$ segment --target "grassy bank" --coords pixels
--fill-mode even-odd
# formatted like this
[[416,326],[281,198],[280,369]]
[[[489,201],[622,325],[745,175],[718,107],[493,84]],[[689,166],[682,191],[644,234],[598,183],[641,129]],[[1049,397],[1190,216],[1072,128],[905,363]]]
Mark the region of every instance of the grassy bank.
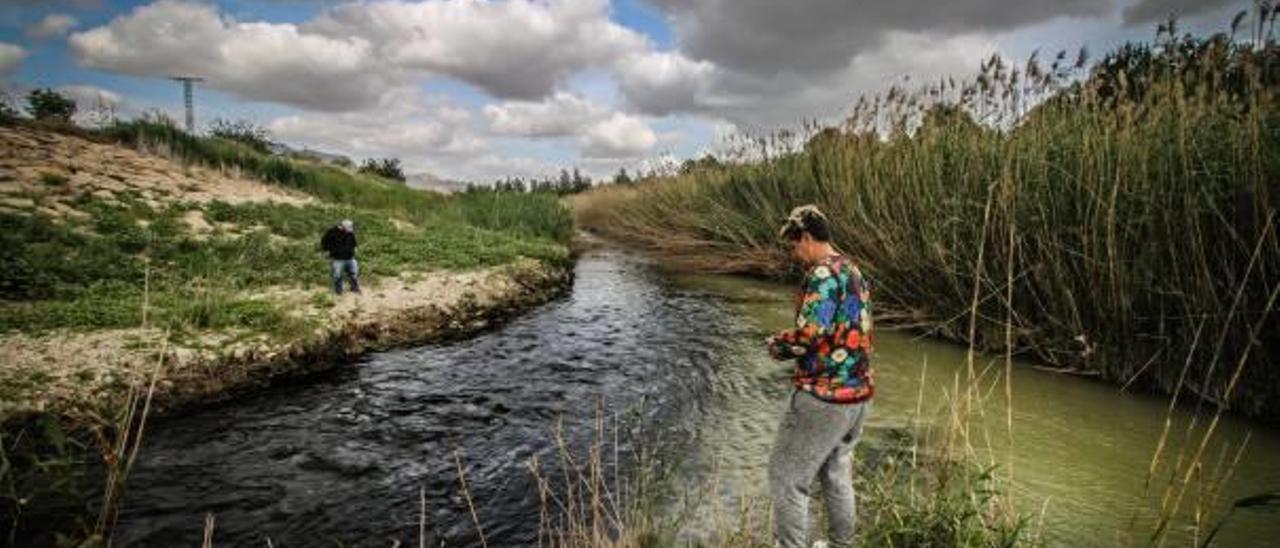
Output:
[[1124,46],[1091,65],[1065,56],[1013,65],[994,58],[969,82],[944,81],[913,91],[898,89],[859,101],[843,125],[746,142],[736,161],[691,166],[682,173],[594,191],[576,202],[580,222],[590,229],[651,250],[693,269],[786,276],[774,231],[792,206],[814,202],[832,217],[836,244],[859,260],[875,280],[881,316],[996,351],[1007,346],[1052,366],[1166,393],[1190,393],[1242,413],[1280,421],[1280,317],[1273,309],[1280,285],[1280,118],[1276,93],[1280,79],[1280,48],[1273,41],[1220,35],[1204,39],[1161,34],[1156,43]]
[[564,244],[572,235],[572,221],[554,198],[543,194],[494,194],[445,196],[412,189],[398,182],[362,174],[354,174],[338,167],[262,153],[236,141],[191,135],[164,121],[135,120],[112,125],[101,132],[101,137],[141,150],[150,151],[185,162],[201,164],[306,193],[323,201],[401,218],[423,224],[452,221],[526,237],[545,238]]
[[[153,323],[178,330],[235,327],[263,329],[286,335],[296,326],[268,300],[248,298],[258,290],[282,287],[322,288],[328,282],[323,257],[318,250],[319,235],[339,219],[352,218],[359,227],[363,276],[371,281],[413,272],[484,267],[508,263],[521,256],[554,262],[564,262],[573,221],[554,197],[542,195],[492,194],[445,196],[414,190],[393,182],[349,173],[338,168],[261,154],[237,142],[188,135],[165,123],[137,121],[112,125],[98,137],[169,155],[181,162],[201,164],[302,192],[317,199],[305,204],[202,202],[183,201],[181,197],[149,199],[130,189],[101,196],[93,188],[67,189],[64,175],[47,174],[45,188],[26,192],[31,204],[24,209],[0,209],[0,244],[5,264],[15,265],[0,275],[4,296],[0,303],[0,331],[40,333],[59,328],[90,329],[141,326],[145,291]],[[41,205],[59,200],[78,215],[51,216]]]
[[[0,213],[0,241],[18,267],[4,273],[4,281],[13,299],[0,303],[0,330],[40,333],[59,328],[91,329],[141,326],[144,292],[148,293],[151,322],[177,330],[229,327],[261,328],[287,333],[291,322],[268,301],[250,298],[256,290],[282,287],[325,288],[328,282],[324,261],[317,249],[318,235],[340,218],[351,218],[359,225],[363,277],[370,281],[418,271],[474,268],[505,264],[521,256],[563,262],[566,253],[561,243],[553,239],[479,227],[460,218],[427,218],[422,225],[407,223],[377,211],[334,204],[293,205],[269,203],[231,205],[225,202],[174,204],[159,208],[125,198],[122,202],[85,201],[80,207],[90,218],[61,220],[38,214]],[[183,218],[195,213],[212,227],[198,234]]]
[[[187,135],[166,122],[123,122],[100,131],[47,128],[20,120],[0,129],[5,151],[0,172],[0,334],[10,358],[0,378],[0,545],[107,546],[130,468],[143,443],[147,416],[165,402],[187,403],[295,370],[308,370],[371,347],[467,334],[543,300],[563,286],[574,222],[556,196],[508,193],[443,196],[330,166],[263,154],[234,141]],[[320,234],[344,217],[356,221],[365,298],[338,300],[328,294],[328,261],[319,249]],[[97,468],[104,472],[92,481],[85,471]]]

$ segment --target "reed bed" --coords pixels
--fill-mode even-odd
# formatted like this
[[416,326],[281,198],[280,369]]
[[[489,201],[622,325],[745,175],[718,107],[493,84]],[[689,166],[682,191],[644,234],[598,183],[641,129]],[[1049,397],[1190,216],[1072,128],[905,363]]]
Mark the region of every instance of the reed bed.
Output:
[[[1238,17],[1230,31],[1207,37],[1179,35],[1174,21],[1161,26],[1153,42],[1124,45],[1091,64],[1085,51],[1011,63],[993,56],[970,81],[943,80],[911,91],[900,87],[859,100],[843,124],[740,140],[724,160],[627,185],[599,188],[575,200],[578,223],[609,238],[643,247],[689,269],[771,276],[789,275],[773,232],[792,206],[814,202],[831,216],[836,244],[860,262],[876,284],[880,317],[995,351],[1008,349],[1064,371],[1099,376],[1135,389],[1192,394],[1197,401],[1272,420],[1280,418],[1280,320],[1267,298],[1280,283],[1280,215],[1280,114],[1277,110],[1280,51],[1271,33],[1277,10],[1261,4],[1255,13]],[[1212,340],[1192,343],[1201,328]]]
[[[985,392],[968,388],[992,381],[990,374],[971,382],[963,375],[955,376],[945,404],[935,413],[917,414],[907,427],[871,431],[860,444],[852,473],[857,494],[857,545],[862,546],[1009,548],[1041,545],[1040,526],[1014,508],[1000,467],[991,463],[990,436],[969,426]],[[661,441],[642,440],[638,454],[629,456],[620,477],[617,456],[617,427],[597,414],[593,439],[586,447],[570,448],[557,428],[558,460],[546,463],[534,457],[526,463],[537,484],[541,503],[539,545],[557,548],[641,548],[671,546],[697,546],[727,548],[761,548],[773,546],[770,500],[764,496],[739,495],[734,504],[722,504],[719,468],[697,485],[683,484],[672,460],[662,458]],[[825,523],[824,506],[816,499],[812,505],[820,524]],[[824,525],[810,530],[812,540],[825,538]],[[711,504],[700,514],[700,502]]]

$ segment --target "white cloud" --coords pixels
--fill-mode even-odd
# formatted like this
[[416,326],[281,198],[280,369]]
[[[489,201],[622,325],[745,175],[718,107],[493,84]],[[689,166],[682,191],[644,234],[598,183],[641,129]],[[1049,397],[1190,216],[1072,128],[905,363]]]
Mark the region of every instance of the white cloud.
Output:
[[499,153],[487,153],[441,169],[447,177],[457,180],[468,180],[486,184],[498,179],[510,177],[533,178],[544,178],[554,176],[563,167],[542,159]]
[[[1029,0],[1012,3],[1001,0],[958,0],[944,3],[912,1],[858,3],[845,0],[810,0],[801,5],[773,0],[651,0],[665,15],[676,36],[677,50],[647,51],[622,57],[613,66],[620,91],[630,104],[647,114],[690,113],[727,122],[754,132],[797,126],[809,120],[835,121],[862,93],[882,91],[905,75],[918,80],[941,75],[972,75],[981,59],[997,50],[995,36],[1004,31],[1057,20],[1118,17],[1119,0]],[[1145,2],[1183,2],[1187,0],[1139,0]]]
[[340,6],[307,25],[307,30],[333,37],[361,36],[375,44],[385,61],[400,67],[451,76],[480,87],[498,97],[533,100],[550,94],[569,77],[584,68],[607,65],[622,55],[649,47],[646,37],[610,21],[606,0],[563,0],[555,1],[511,0],[503,2],[468,0],[449,2],[401,2],[356,3]]
[[942,76],[966,76],[976,71],[979,61],[1000,50],[994,39],[984,34],[967,34],[940,38],[929,33],[887,32],[881,46],[852,54],[843,66],[818,74],[800,76],[793,73],[759,74],[724,69],[705,61],[694,62],[677,54],[653,54],[633,60],[631,65],[619,62],[620,89],[630,103],[651,114],[686,112],[705,116],[751,132],[767,132],[783,127],[796,127],[809,120],[833,121],[843,116],[859,95],[882,91],[905,76],[917,81],[930,81]]
[[563,136],[577,134],[589,124],[607,116],[608,112],[603,108],[579,96],[564,92],[558,92],[553,96],[538,102],[526,101],[509,101],[499,104],[485,106],[484,112],[489,121],[489,129],[496,134],[508,136],[543,137]]
[[[675,35],[675,49],[659,49],[649,37],[613,22],[607,0],[359,0],[324,8],[313,19],[295,24],[237,20],[212,4],[178,0],[159,0],[124,13],[106,25],[70,35],[71,50],[85,67],[142,76],[196,75],[208,78],[206,85],[245,99],[277,102],[310,110],[268,121],[270,129],[287,142],[359,156],[399,156],[413,169],[426,169],[451,177],[525,176],[559,170],[549,160],[520,157],[511,150],[534,150],[549,157],[571,157],[575,144],[581,161],[602,169],[636,161],[667,147],[695,150],[700,133],[656,132],[649,124],[657,117],[685,114],[711,124],[716,134],[739,129],[755,133],[817,120],[838,121],[859,94],[879,91],[908,74],[916,81],[972,74],[980,60],[997,51],[1001,32],[1066,21],[1119,21],[1124,6],[1191,5],[1190,0],[1056,0],[852,3],[847,0],[810,0],[799,6],[775,0],[647,0],[662,10]],[[442,78],[467,82],[499,100],[465,108],[416,89],[425,81]],[[0,75],[16,66],[27,53],[20,46],[0,44]],[[512,138],[549,139],[533,147],[520,147]]]
[[399,156],[411,170],[438,169],[438,162],[458,162],[489,151],[489,144],[471,129],[471,113],[450,103],[445,98],[426,95],[414,88],[399,88],[386,94],[377,106],[366,110],[338,113],[314,113],[285,116],[269,121],[266,126],[273,136],[287,143],[359,157]]
[[47,15],[38,22],[30,26],[26,29],[26,33],[29,37],[37,39],[44,39],[60,37],[65,35],[74,27],[78,24],[77,19],[70,15],[58,13],[53,13]]
[[631,54],[620,58],[615,67],[619,86],[626,97],[640,109],[650,114],[659,115],[682,111],[694,111],[706,106],[709,99],[710,88],[716,75],[716,68],[712,63],[705,61],[692,61],[678,52],[645,52]]
[[131,13],[116,18],[107,25],[71,35],[68,42],[80,63],[86,67],[142,76],[192,75],[206,78],[205,85],[230,92],[245,99],[273,101],[319,110],[341,111],[371,105],[403,78],[396,69],[377,59],[369,42],[361,37],[330,37],[309,33],[291,24],[242,22],[220,15],[213,6],[172,0],[161,0],[156,3],[135,8]]
[[572,76],[586,69],[610,67],[622,57],[641,54],[652,46],[646,37],[611,21],[605,0],[474,0],[419,2],[354,2],[336,7],[303,24],[239,21],[218,11],[217,6],[180,0],[161,0],[135,8],[103,26],[72,34],[68,42],[79,63],[89,68],[142,76],[196,75],[207,79],[206,85],[249,99],[279,102],[314,110],[343,111],[368,107],[391,89],[424,77],[451,77],[479,87],[500,98],[536,101],[556,94]]
[[23,48],[18,45],[0,42],[0,77],[6,76],[16,69],[19,64],[28,56],[28,52]]
[[673,142],[679,139],[678,132],[659,135],[640,117],[622,112],[613,111],[574,94],[560,92],[540,102],[509,101],[499,105],[490,105],[484,108],[491,132],[502,136],[547,137],[576,136],[582,158],[601,159],[631,158],[650,152],[659,141]]
[[93,108],[99,106],[113,108],[117,108],[125,104],[122,96],[112,91],[89,85],[70,85],[57,88],[58,92],[76,101],[80,109]]
[[619,112],[587,128],[580,140],[583,156],[591,158],[620,158],[635,157],[649,152],[658,141],[657,135],[643,120],[637,117]]
[[847,0],[808,0],[801,5],[773,0],[651,0],[666,12],[676,31],[682,52],[692,58],[708,60],[727,70],[763,76],[785,73],[800,75],[821,75],[842,69],[856,55],[882,48],[888,35],[894,32],[923,33],[939,39],[962,34],[992,32],[1066,16],[1087,17],[1110,15],[1117,8],[1116,0],[1022,0],[1014,3],[1004,0],[955,0],[944,2],[903,0],[879,2],[851,2]]

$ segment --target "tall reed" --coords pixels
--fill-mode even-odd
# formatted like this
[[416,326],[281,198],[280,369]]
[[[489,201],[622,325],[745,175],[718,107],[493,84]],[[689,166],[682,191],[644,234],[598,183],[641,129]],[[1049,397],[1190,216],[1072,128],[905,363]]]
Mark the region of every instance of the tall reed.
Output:
[[[898,88],[860,100],[842,125],[743,141],[727,161],[623,186],[600,188],[576,200],[577,220],[588,229],[644,247],[693,269],[781,276],[788,273],[772,232],[793,205],[815,202],[831,216],[836,243],[862,264],[876,284],[881,316],[996,351],[1006,347],[1063,370],[1101,376],[1132,387],[1172,393],[1184,377],[1186,392],[1246,414],[1280,420],[1280,327],[1280,319],[1265,298],[1280,282],[1280,238],[1270,218],[1280,205],[1280,112],[1277,108],[1280,50],[1270,32],[1277,11],[1262,7],[1250,36],[1222,33],[1206,38],[1177,35],[1176,24],[1163,25],[1154,42],[1124,45],[1090,66],[1086,51],[1015,65],[995,56],[970,81],[943,80],[913,91]],[[1213,364],[1234,362],[1248,351],[1248,362],[1229,391],[1234,372]],[[1191,344],[1201,325],[1218,338],[1211,344]]]

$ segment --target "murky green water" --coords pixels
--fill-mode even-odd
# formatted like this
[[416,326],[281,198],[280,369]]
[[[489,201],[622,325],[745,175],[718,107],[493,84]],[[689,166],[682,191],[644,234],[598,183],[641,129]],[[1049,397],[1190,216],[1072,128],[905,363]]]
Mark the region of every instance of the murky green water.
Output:
[[[1170,470],[1166,466],[1153,483],[1153,495],[1143,496],[1149,466],[1167,417],[1168,399],[1124,393],[1115,385],[1033,369],[1029,364],[1015,361],[1013,370],[1012,447],[1010,451],[1003,383],[1004,357],[980,356],[977,367],[993,366],[982,386],[994,389],[981,417],[972,424],[981,459],[995,459],[1003,476],[1012,462],[1015,505],[1036,525],[1043,511],[1042,533],[1049,546],[1145,545],[1152,530],[1152,518]],[[765,495],[766,466],[776,427],[785,404],[787,365],[770,361],[755,340],[746,340],[713,380],[713,392],[697,420],[698,447],[681,471],[684,485],[707,485],[717,491],[694,512],[698,517],[685,528],[685,537],[697,538],[714,529],[712,515],[733,516],[744,499]],[[908,425],[918,413],[926,420],[937,416],[965,370],[966,348],[901,332],[877,331],[874,360],[877,373],[877,393],[869,426],[870,436],[885,428]],[[1248,438],[1246,450],[1218,499],[1219,510],[1242,497],[1280,489],[1280,432],[1274,427],[1224,417],[1207,452],[1205,475],[1227,469],[1236,448]],[[722,276],[675,277],[677,284],[722,296],[762,333],[785,327],[791,323],[789,288],[775,284]],[[1280,546],[1280,513],[1238,509],[1220,532],[1215,546]],[[1211,413],[1205,411],[1190,444],[1183,441],[1194,408],[1184,408],[1173,413],[1169,456],[1175,459],[1181,446],[1198,445]],[[1194,542],[1194,535],[1185,519],[1164,545],[1185,546]],[[1193,507],[1200,492],[1195,479],[1181,506]]]
[[[142,457],[132,474],[116,541],[125,546],[195,546],[202,541],[204,515],[217,515],[217,546],[312,545],[382,546],[419,544],[422,517],[428,518],[427,545],[473,546],[484,530],[489,546],[527,546],[539,544],[541,501],[527,465],[535,456],[552,478],[561,455],[555,432],[562,431],[568,451],[581,455],[592,444],[597,416],[616,417],[612,462],[626,469],[635,453],[656,452],[663,462],[675,462],[674,490],[690,497],[693,518],[682,523],[681,535],[691,540],[735,527],[714,522],[739,516],[738,502],[763,498],[765,468],[789,390],[788,365],[768,360],[761,346],[765,333],[791,324],[789,288],[730,277],[663,276],[647,261],[624,252],[603,250],[581,257],[572,293],[499,329],[468,340],[381,353],[305,381],[286,383],[256,395],[151,424]],[[1136,512],[1152,507],[1142,491],[1148,463],[1165,420],[1165,400],[1124,394],[1112,385],[1043,372],[1018,363],[1013,376],[1015,503],[1030,517],[1044,512],[1043,533],[1051,546],[1114,546],[1131,530],[1138,540],[1151,529],[1148,521],[1128,527]],[[878,388],[868,436],[910,424],[941,409],[965,358],[963,347],[882,331],[876,337]],[[1272,465],[1280,447],[1278,430],[1226,419],[1217,438],[1237,444],[1251,431],[1248,449],[1222,499],[1280,490],[1280,468]],[[1268,546],[1280,538],[1280,516],[1241,510],[1225,527],[1218,546]],[[997,463],[1008,464],[1002,385],[997,385],[987,420]],[[459,488],[459,475],[466,477],[475,512]],[[1190,413],[1177,413],[1178,440]],[[1180,530],[1175,546],[1187,546],[1190,536]],[[1210,464],[1217,462],[1220,445],[1212,446]]]

